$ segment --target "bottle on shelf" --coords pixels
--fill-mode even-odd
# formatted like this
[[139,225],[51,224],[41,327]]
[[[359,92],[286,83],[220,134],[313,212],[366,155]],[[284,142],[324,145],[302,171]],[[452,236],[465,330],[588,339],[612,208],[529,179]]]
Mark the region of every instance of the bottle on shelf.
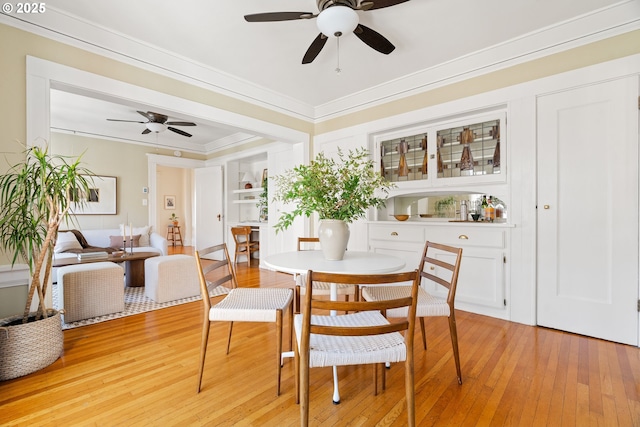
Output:
[[483,195],[480,204],[480,210],[477,212],[481,215],[481,219],[485,220],[485,210],[488,206],[487,199],[486,195]]
[[491,222],[495,221],[496,215],[496,210],[491,197],[490,195],[487,200],[487,207],[484,208],[484,212],[485,220]]
[[463,221],[467,221],[468,219],[468,207],[467,202],[466,200],[462,200],[460,203],[460,220]]

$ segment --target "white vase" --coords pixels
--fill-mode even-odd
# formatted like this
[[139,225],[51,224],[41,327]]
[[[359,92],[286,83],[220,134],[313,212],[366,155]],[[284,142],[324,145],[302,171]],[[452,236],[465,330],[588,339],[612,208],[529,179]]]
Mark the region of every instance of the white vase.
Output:
[[341,220],[325,219],[320,221],[318,231],[318,235],[322,251],[326,260],[342,260],[346,251],[350,233],[347,223]]

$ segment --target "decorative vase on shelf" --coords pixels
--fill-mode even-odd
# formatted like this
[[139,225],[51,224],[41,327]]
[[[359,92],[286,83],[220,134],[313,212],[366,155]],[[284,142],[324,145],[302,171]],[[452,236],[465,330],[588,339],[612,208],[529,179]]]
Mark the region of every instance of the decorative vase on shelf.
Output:
[[463,144],[463,148],[460,163],[460,167],[461,175],[473,175],[474,169],[474,163],[473,158],[469,144],[473,142],[474,138],[473,132],[469,128],[465,128],[461,133],[460,138],[461,144]]
[[428,173],[428,160],[427,139],[427,135],[425,135],[421,142],[421,147],[424,152],[422,167],[421,171],[423,175],[427,175]]
[[399,177],[403,176],[404,177],[408,176],[409,170],[406,159],[406,153],[408,152],[409,146],[405,140],[401,140],[398,146],[397,150],[400,156],[399,160],[398,169],[398,175]]
[[342,260],[345,253],[350,235],[350,231],[347,223],[341,220],[328,219],[324,219],[320,221],[318,229],[318,235],[322,251],[326,260]]

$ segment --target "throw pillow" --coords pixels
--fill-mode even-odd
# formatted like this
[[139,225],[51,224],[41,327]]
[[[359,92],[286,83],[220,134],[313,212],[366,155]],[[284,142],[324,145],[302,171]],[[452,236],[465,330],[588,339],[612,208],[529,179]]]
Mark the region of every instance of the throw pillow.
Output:
[[82,249],[81,245],[73,232],[59,232],[57,238],[56,243],[54,247],[54,253],[60,253],[76,249]]
[[[133,227],[133,235],[140,235],[140,246],[151,246],[150,241],[150,226],[146,226],[142,227]],[[120,224],[120,233],[126,232],[127,239],[131,234],[129,225]]]
[[[117,248],[123,248],[123,236],[110,236],[110,247]],[[131,247],[130,244],[130,240],[134,241],[133,242],[133,247],[141,247],[140,243],[141,235],[133,235],[131,240],[127,234],[126,246],[127,248]]]

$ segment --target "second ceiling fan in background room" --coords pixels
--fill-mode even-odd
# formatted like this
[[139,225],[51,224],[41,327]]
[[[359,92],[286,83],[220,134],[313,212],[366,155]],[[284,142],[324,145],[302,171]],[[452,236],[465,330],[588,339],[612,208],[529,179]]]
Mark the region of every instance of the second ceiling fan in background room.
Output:
[[175,126],[196,126],[196,123],[191,122],[173,121],[168,121],[168,116],[163,114],[147,111],[149,112],[137,111],[141,115],[145,117],[147,121],[124,120],[116,119],[106,119],[109,121],[127,122],[145,124],[145,128],[142,132],[142,134],[147,134],[153,132],[157,133],[162,132],[168,129],[169,130],[186,137],[191,137],[192,135],[182,130],[172,127]]
[[326,43],[329,36],[338,38],[348,32],[352,32],[366,44],[375,50],[384,54],[389,54],[395,49],[394,45],[382,35],[372,29],[360,24],[358,15],[356,11],[368,11],[392,6],[403,3],[409,0],[373,0],[369,1],[349,0],[316,0],[317,6],[320,12],[316,14],[309,12],[273,12],[245,15],[245,20],[249,22],[269,22],[317,18],[317,25],[321,32],[312,43],[303,57],[302,63],[307,64],[312,62],[318,55]]

